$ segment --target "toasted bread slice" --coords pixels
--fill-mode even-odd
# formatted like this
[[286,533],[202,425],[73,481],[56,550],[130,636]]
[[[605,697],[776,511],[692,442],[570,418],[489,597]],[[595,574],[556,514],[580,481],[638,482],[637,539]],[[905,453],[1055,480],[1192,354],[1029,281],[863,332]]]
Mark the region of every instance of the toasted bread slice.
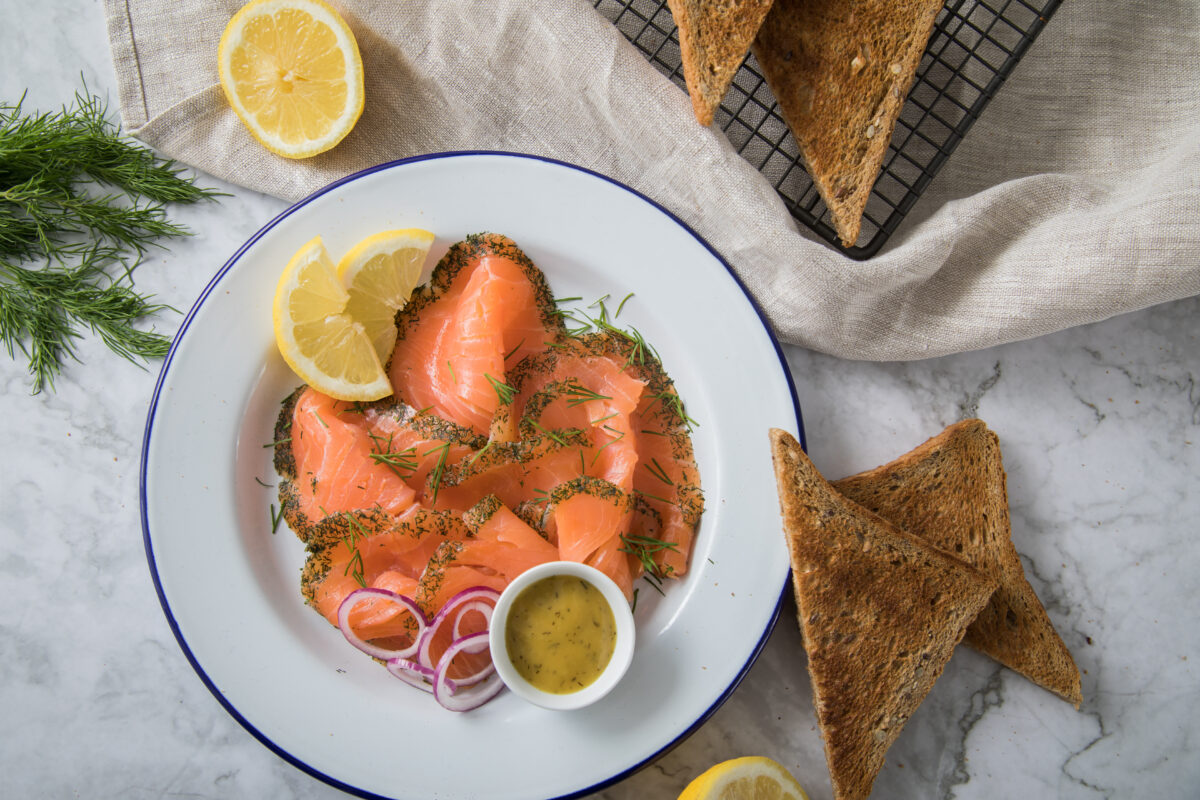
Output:
[[900,527],[965,560],[999,582],[1000,587],[966,633],[965,642],[1079,707],[1082,698],[1079,670],[1028,581],[1012,541],[1005,474],[998,437],[977,418],[950,425],[944,432],[890,463],[832,483],[838,491]]
[[715,111],[728,90],[774,0],[667,0],[677,27],[685,80],[696,118],[703,126],[711,125]]
[[927,695],[968,626],[996,588],[995,582],[964,562],[903,531],[837,492],[817,471],[794,438],[783,430],[771,429],[772,451],[800,621],[817,712],[836,800],[857,800],[868,796],[888,750],[913,712]]
[[841,242],[853,246],[859,237],[864,210],[878,175],[896,123],[944,0],[777,0],[760,29],[752,49],[799,148],[801,158],[828,210]]

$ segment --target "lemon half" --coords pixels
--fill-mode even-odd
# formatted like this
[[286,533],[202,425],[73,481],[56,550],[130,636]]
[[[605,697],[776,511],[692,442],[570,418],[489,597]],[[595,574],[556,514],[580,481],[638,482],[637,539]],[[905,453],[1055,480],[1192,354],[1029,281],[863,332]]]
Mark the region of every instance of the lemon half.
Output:
[[808,800],[806,793],[792,775],[779,763],[769,758],[754,756],[733,759],[718,763],[692,781],[679,796],[678,800]]
[[343,18],[323,0],[252,0],[232,17],[221,38],[218,50],[219,81],[233,109],[254,136],[271,151],[289,158],[305,158],[331,149],[347,135],[360,117],[364,103],[363,67],[355,37]]

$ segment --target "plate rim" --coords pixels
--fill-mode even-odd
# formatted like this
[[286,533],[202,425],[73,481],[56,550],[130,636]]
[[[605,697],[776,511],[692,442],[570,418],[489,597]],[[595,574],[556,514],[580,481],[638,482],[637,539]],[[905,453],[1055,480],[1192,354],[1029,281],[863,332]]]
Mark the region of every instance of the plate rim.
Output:
[[[157,407],[176,352],[199,310],[222,280],[250,248],[285,219],[317,199],[343,185],[375,173],[415,163],[453,158],[500,157],[541,162],[576,171],[608,183],[633,195],[667,217],[707,250],[725,269],[757,315],[772,345],[783,372],[792,402],[801,448],[808,450],[801,409],[793,377],[781,344],[768,318],[741,278],[720,253],[702,236],[670,210],[641,192],[609,176],[589,168],[547,156],[504,150],[455,150],[423,154],[384,162],[349,174],[326,185],[290,205],[262,226],[234,252],[208,282],[181,322],[159,372],[148,408],[139,464],[139,510],[146,558],[160,606],[176,641],[194,672],[224,710],[262,745],[289,764],[321,782],[364,800],[396,800],[391,797],[353,786],[306,763],[277,744],[246,718],[223,694],[201,666],[181,631],[165,595],[154,556],[147,502],[147,466]],[[635,763],[592,785],[548,800],[570,800],[598,792],[624,780],[660,758],[695,733],[736,690],[760,655],[777,623],[790,582],[790,571],[781,588],[773,612],[758,641],[731,682],[706,710],[670,741]]]

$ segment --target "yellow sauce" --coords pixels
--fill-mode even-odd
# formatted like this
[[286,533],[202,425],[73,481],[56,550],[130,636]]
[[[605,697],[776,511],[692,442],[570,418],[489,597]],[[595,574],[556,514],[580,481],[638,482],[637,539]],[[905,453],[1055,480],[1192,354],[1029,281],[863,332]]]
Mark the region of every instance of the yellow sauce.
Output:
[[616,627],[613,613],[600,591],[585,580],[575,576],[557,575],[538,580],[520,593],[513,602],[506,623],[505,640],[510,660],[520,675],[539,690],[555,694],[569,694],[585,688],[596,680],[611,660],[616,644]]

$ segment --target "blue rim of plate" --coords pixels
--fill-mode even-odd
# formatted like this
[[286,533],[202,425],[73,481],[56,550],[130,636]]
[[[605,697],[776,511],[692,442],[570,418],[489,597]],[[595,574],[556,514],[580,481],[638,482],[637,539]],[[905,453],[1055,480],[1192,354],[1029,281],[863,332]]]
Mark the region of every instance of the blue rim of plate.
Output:
[[[564,161],[542,156],[506,151],[479,150],[439,152],[390,161],[358,171],[325,186],[289,207],[263,226],[233,254],[209,282],[184,318],[165,359],[153,392],[148,412],[139,468],[139,502],[144,544],[149,568],[160,604],[178,644],[198,677],[229,715],[271,752],[310,776],[349,794],[369,800],[396,800],[349,785],[303,762],[279,746],[247,720],[218,689],[200,665],[184,637],[166,599],[154,557],[146,499],[146,475],[148,455],[158,401],[178,347],[200,308],[215,288],[248,249],[284,219],[324,194],[367,175],[417,162],[476,156],[499,156],[547,163],[574,170],[602,180],[634,195],[673,221],[702,245],[729,273],[759,318],[774,348],[787,383],[795,412],[798,438],[802,448],[807,449],[801,410],[793,378],[781,345],[764,313],[741,279],[728,263],[708,242],[668,209],[640,192],[602,173]],[[791,577],[782,586],[769,623],[738,674],[722,693],[697,719],[670,742],[619,773],[586,788],[546,800],[569,800],[597,792],[624,780],[664,755],[697,731],[732,694],[757,660],[777,622]]]

